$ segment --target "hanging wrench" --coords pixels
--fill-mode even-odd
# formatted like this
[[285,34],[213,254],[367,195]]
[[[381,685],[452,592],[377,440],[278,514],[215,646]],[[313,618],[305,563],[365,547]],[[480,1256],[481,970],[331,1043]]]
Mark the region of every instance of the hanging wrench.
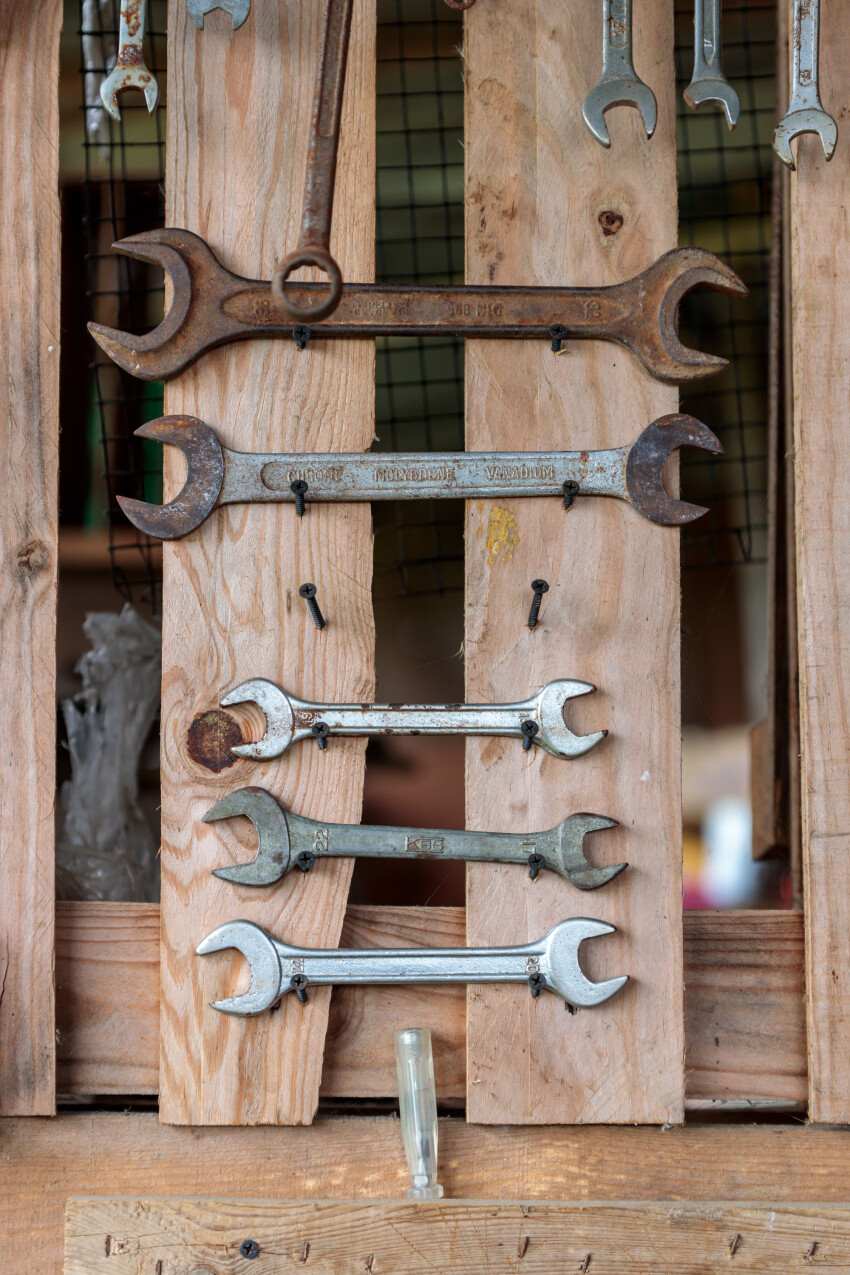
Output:
[[137,89],[143,93],[149,114],[155,110],[158,94],[157,80],[144,64],[143,44],[145,31],[146,0],[121,0],[118,51],[115,65],[102,82],[100,92],[104,108],[114,120],[120,121],[121,117],[117,96],[126,90]]
[[250,12],[250,0],[187,0],[187,7],[188,15],[195,26],[200,29],[204,29],[204,21],[206,14],[220,8],[230,14],[232,21],[232,31],[237,30],[246,20]]
[[525,945],[497,948],[301,949],[280,942],[258,926],[246,921],[234,921],[217,927],[195,949],[199,956],[235,948],[249,961],[252,985],[246,993],[210,1003],[219,1012],[241,1016],[255,1015],[272,1008],[288,991],[295,990],[301,1003],[307,1002],[306,986],[379,984],[528,983],[533,997],[548,989],[576,1008],[592,1007],[607,1001],[629,981],[626,975],[594,983],[587,979],[579,966],[578,949],[583,940],[616,932],[614,926],[594,919],[575,918],[562,921],[540,940]]
[[651,89],[639,79],[634,69],[632,53],[632,0],[603,0],[603,64],[602,73],[596,86],[585,98],[582,108],[583,119],[590,133],[607,149],[611,143],[604,115],[607,110],[618,105],[632,105],[641,112],[648,139],[652,137],[657,123],[657,103]]
[[[173,287],[171,308],[157,328],[141,337],[90,322],[88,331],[111,358],[128,373],[146,380],[170,379],[212,347],[251,337],[296,336],[305,344],[308,338],[445,335],[504,338],[591,338],[611,340],[627,347],[655,378],[677,384],[724,368],[727,360],[685,348],[677,336],[677,311],[683,296],[701,284],[720,292],[744,296],[748,291],[737,275],[712,254],[697,248],[678,248],[663,255],[643,273],[623,283],[605,287],[402,287],[394,285],[344,284],[341,303],[327,321],[310,329],[285,322],[273,300],[269,282],[247,280],[226,270],[201,238],[185,230],[161,229],[134,236],[113,245],[122,254],[163,267]],[[287,294],[301,305],[327,291],[323,284],[291,284]]]
[[729,129],[734,130],[738,122],[740,111],[740,102],[738,94],[725,78],[722,63],[722,0],[695,0],[694,33],[694,68],[691,82],[684,91],[684,99],[691,108],[696,109],[709,102],[719,103],[724,109]]
[[[278,264],[271,285],[272,297],[284,315],[300,323],[318,322],[336,309],[342,297],[343,281],[339,267],[329,250],[340,126],[352,14],[353,0],[324,0],[323,20],[303,202],[300,233],[297,248]],[[295,270],[305,266],[313,266],[326,273],[330,281],[330,293],[299,304],[286,290],[286,281]]]
[[794,0],[792,24],[792,83],[791,96],[787,112],[774,131],[773,146],[779,158],[793,171],[796,167],[791,148],[792,139],[806,133],[815,133],[820,137],[826,160],[831,160],[837,141],[837,126],[835,121],[824,109],[820,98],[819,83],[819,0]]
[[693,417],[676,414],[660,418],[645,429],[633,444],[610,450],[537,453],[404,453],[260,454],[236,452],[223,447],[212,429],[197,418],[186,416],[163,417],[137,428],[136,436],[178,447],[187,461],[187,478],[179,494],[163,507],[119,495],[118,502],[131,523],[146,534],[161,539],[177,539],[198,528],[217,506],[235,503],[293,503],[299,499],[320,502],[414,499],[497,499],[534,496],[563,497],[570,484],[579,484],[578,496],[606,495],[625,500],[652,522],[678,526],[701,516],[706,509],[669,497],[662,482],[664,464],[674,450],[686,444],[718,454],[724,449],[711,431]]
[[306,702],[290,695],[268,680],[259,678],[242,683],[220,700],[223,707],[244,703],[257,703],[266,717],[266,731],[261,739],[232,747],[234,756],[265,761],[282,755],[292,744],[314,736],[325,748],[327,735],[361,736],[366,735],[431,735],[458,734],[520,737],[527,752],[535,743],[554,756],[561,758],[577,757],[591,750],[607,735],[606,729],[586,736],[575,736],[565,725],[562,711],[566,700],[593,692],[597,688],[583,681],[561,680],[550,682],[527,701],[510,704],[398,705],[358,704],[323,704]]
[[266,886],[277,882],[296,867],[307,873],[319,857],[359,857],[403,859],[426,858],[526,865],[533,881],[545,867],[551,869],[583,891],[600,888],[626,869],[627,862],[604,868],[593,868],[582,851],[584,837],[592,832],[618,826],[615,820],[591,814],[573,814],[549,831],[525,834],[384,827],[319,822],[295,815],[283,808],[267,789],[248,787],[227,794],[202,817],[206,824],[245,815],[253,824],[258,834],[258,850],[253,862],[213,870],[213,875],[237,885]]

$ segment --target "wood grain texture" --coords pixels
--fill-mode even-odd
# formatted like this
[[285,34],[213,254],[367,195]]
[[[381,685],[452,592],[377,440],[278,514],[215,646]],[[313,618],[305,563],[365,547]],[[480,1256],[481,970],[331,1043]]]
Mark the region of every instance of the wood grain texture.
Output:
[[0,414],[0,450],[5,478],[0,518],[0,683],[3,689],[0,717],[0,1089],[0,1115],[49,1115],[55,1111],[54,940],[54,825],[56,717],[55,665],[57,561],[60,310],[60,259],[58,57],[62,18],[61,0],[35,0],[29,4],[0,0],[0,179],[3,191],[3,216],[0,231],[0,383],[5,406]]
[[550,1275],[555,1271],[593,1271],[594,1275],[640,1274],[652,1270],[697,1275],[724,1268],[733,1257],[735,1272],[798,1272],[808,1261],[833,1271],[850,1269],[850,1209],[841,1206],[743,1207],[731,1205],[631,1204],[524,1204],[447,1200],[420,1205],[403,1202],[116,1199],[69,1200],[65,1226],[65,1275],[188,1275],[189,1271],[221,1269],[234,1261],[246,1236],[260,1245],[251,1267],[252,1275],[279,1275],[316,1262],[327,1275],[390,1271],[395,1275],[419,1275],[424,1270],[474,1275],[486,1270],[489,1275]]
[[[570,513],[543,501],[468,502],[466,526],[466,684],[468,700],[519,700],[556,676],[584,679],[600,689],[566,708],[567,721],[578,734],[607,727],[611,735],[591,754],[574,761],[559,761],[536,749],[525,755],[515,741],[467,741],[467,821],[470,828],[527,830],[551,825],[572,811],[590,810],[618,819],[622,827],[593,840],[596,861],[630,861],[629,871],[590,901],[559,880],[520,881],[508,867],[471,864],[467,877],[468,940],[471,945],[531,941],[567,915],[590,915],[617,925],[619,933],[585,945],[586,972],[594,979],[627,973],[632,981],[625,991],[601,1007],[570,1015],[552,998],[531,999],[523,988],[474,988],[468,995],[468,1119],[478,1122],[675,1122],[683,1119],[679,629],[679,532],[650,524],[619,501],[578,500]],[[495,11],[477,6],[466,15],[466,240],[469,283],[613,285],[643,270],[677,242],[672,4],[657,0],[642,9],[635,67],[657,95],[658,128],[648,144],[636,110],[618,107],[607,114],[612,147],[605,151],[581,124],[581,102],[600,72],[601,10],[596,4],[553,7],[544,0],[505,0]],[[467,363],[467,448],[601,448],[628,443],[657,416],[677,409],[677,392],[654,381],[626,351],[607,343],[573,342],[556,358],[546,342],[468,342]],[[526,628],[532,578],[549,581],[537,629]],[[604,234],[605,212],[623,220],[616,234]]]
[[[171,1123],[309,1123],[317,1103],[330,992],[317,989],[305,1011],[293,1000],[276,1013],[249,1021],[217,1014],[207,1002],[227,993],[240,973],[231,953],[198,959],[193,948],[217,923],[243,916],[292,942],[334,947],[342,926],[351,862],[322,863],[306,881],[294,879],[261,895],[216,880],[208,874],[222,856],[221,833],[198,819],[223,792],[252,783],[271,787],[292,808],[309,817],[357,822],[361,807],[365,742],[333,740],[325,753],[302,744],[274,763],[238,761],[216,774],[194,762],[187,751],[187,733],[195,716],[215,707],[223,693],[248,677],[267,677],[308,700],[369,700],[374,694],[374,633],[371,600],[372,540],[369,507],[312,506],[302,521],[283,507],[240,506],[220,511],[192,536],[166,548],[164,567],[161,1119]],[[278,258],[296,244],[322,7],[289,0],[257,4],[236,37],[224,11],[208,15],[203,33],[191,26],[183,3],[171,6],[169,32],[168,223],[199,232],[228,267],[250,277],[269,277]],[[215,351],[166,388],[166,412],[193,412],[213,426],[228,446],[250,451],[355,451],[371,445],[374,414],[374,348],[371,342],[337,342],[298,353],[293,342],[256,340]],[[374,239],[374,5],[357,0],[354,11],[331,248],[348,280],[372,278]],[[329,625],[319,633],[297,589],[313,581]],[[167,476],[173,488],[181,480],[171,457]]]
[[[790,912],[685,913],[685,981],[686,1095],[695,1103],[715,1100],[803,1102],[806,1096],[806,1049],[803,992],[803,931],[801,914]],[[58,1086],[60,1093],[81,1095],[154,1094],[158,1091],[159,909],[151,904],[57,904],[57,972]],[[438,1096],[443,1101],[465,1096],[466,993],[462,987],[356,987],[333,990],[320,1093],[327,1098],[395,1097],[398,1092],[392,1038],[396,1030],[413,1024],[428,1027],[433,1035]],[[463,945],[464,909],[350,907],[346,914],[340,942],[345,946]]]
[[[825,163],[819,139],[808,135],[796,142],[797,172],[792,175],[791,212],[793,378],[798,627],[802,764],[803,881],[806,916],[810,1117],[817,1122],[850,1122],[850,753],[850,453],[847,446],[847,409],[850,398],[850,356],[843,317],[850,293],[850,264],[843,246],[847,238],[850,161],[845,125],[831,163]],[[850,105],[850,48],[835,36],[850,12],[843,0],[825,0],[821,8],[821,81],[824,106],[841,121]]]

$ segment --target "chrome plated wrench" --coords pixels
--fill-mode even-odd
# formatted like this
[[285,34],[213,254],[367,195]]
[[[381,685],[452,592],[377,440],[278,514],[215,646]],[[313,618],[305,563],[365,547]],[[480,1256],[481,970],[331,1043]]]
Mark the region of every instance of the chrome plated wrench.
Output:
[[576,737],[564,723],[563,710],[566,700],[595,691],[594,685],[582,681],[558,680],[546,684],[536,695],[525,701],[510,704],[394,705],[368,704],[323,704],[306,702],[290,695],[266,679],[252,679],[237,686],[220,700],[223,707],[252,702],[263,710],[267,729],[260,740],[235,746],[231,750],[235,756],[263,761],[281,756],[294,743],[314,736],[320,747],[327,747],[328,735],[356,736],[383,735],[434,735],[455,734],[520,737],[527,752],[536,744],[558,758],[578,757],[592,750],[607,734],[606,730]]
[[637,75],[633,65],[632,44],[632,0],[603,0],[603,69],[598,83],[585,98],[582,109],[585,124],[594,137],[605,147],[610,147],[610,137],[604,117],[606,110],[618,105],[635,106],[641,113],[648,138],[652,138],[657,122],[657,106],[655,97],[651,90]]
[[617,826],[616,820],[585,813],[571,815],[551,830],[527,834],[409,828],[328,823],[297,816],[284,808],[267,790],[259,787],[246,787],[223,796],[203,817],[206,824],[241,816],[249,819],[258,833],[258,850],[254,861],[213,870],[213,875],[237,885],[266,886],[275,884],[296,867],[307,873],[319,858],[350,857],[457,860],[525,865],[532,880],[548,868],[584,891],[600,888],[626,869],[627,862],[595,869],[582,852],[585,835]]
[[113,119],[120,122],[121,116],[117,95],[127,90],[136,89],[143,93],[149,114],[155,110],[158,96],[158,85],[154,76],[145,65],[143,48],[147,0],[121,0],[120,11],[118,52],[115,65],[102,82],[100,90],[101,99],[106,110]]
[[738,94],[725,78],[722,62],[722,0],[695,0],[694,27],[694,67],[691,82],[682,94],[689,107],[696,109],[707,103],[715,102],[721,105],[725,112],[729,129],[734,130],[737,125],[740,113],[740,100]]
[[562,921],[537,942],[500,948],[302,949],[281,942],[253,923],[238,920],[219,926],[197,945],[196,954],[204,955],[235,948],[250,962],[251,982],[248,992],[210,1003],[219,1012],[240,1016],[256,1015],[270,1009],[289,991],[295,991],[302,1004],[307,1001],[307,986],[380,984],[527,983],[534,998],[547,989],[577,1008],[593,1007],[607,1001],[629,981],[626,975],[594,983],[587,979],[579,966],[578,949],[583,940],[615,932],[615,927],[594,919],[575,918]]
[[778,157],[793,171],[796,167],[791,147],[791,140],[805,133],[816,133],[820,138],[826,160],[831,160],[837,141],[837,126],[835,120],[823,109],[819,89],[819,0],[794,0],[791,37],[792,59],[792,81],[791,96],[787,112],[774,131],[773,146]]

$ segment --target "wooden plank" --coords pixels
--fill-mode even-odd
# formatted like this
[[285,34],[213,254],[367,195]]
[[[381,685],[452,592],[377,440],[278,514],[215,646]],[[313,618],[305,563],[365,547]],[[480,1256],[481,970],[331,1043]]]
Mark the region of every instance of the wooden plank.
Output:
[[[617,925],[619,934],[585,946],[590,977],[629,973],[632,984],[609,1004],[570,1016],[552,999],[532,1000],[524,989],[472,989],[469,994],[468,1117],[478,1122],[675,1122],[683,1119],[679,607],[679,532],[653,526],[620,502],[579,499],[569,513],[541,501],[470,502],[467,507],[466,642],[468,701],[522,699],[553,677],[575,677],[594,683],[600,690],[566,709],[573,730],[609,729],[611,735],[594,753],[574,762],[557,761],[536,749],[524,755],[516,742],[469,740],[467,750],[467,821],[471,828],[541,829],[575,810],[594,810],[620,820],[622,828],[595,842],[594,855],[636,865],[607,890],[579,904],[566,882],[519,880],[513,869],[479,864],[467,869],[468,941],[473,945],[533,940],[566,915],[589,914]],[[473,8],[466,16],[466,141],[467,277],[471,283],[611,285],[639,273],[677,242],[672,4],[657,0],[642,9],[635,65],[658,98],[658,128],[648,144],[636,110],[610,111],[611,151],[602,148],[581,124],[581,102],[600,72],[601,10],[593,4],[553,7],[544,0],[506,0],[495,9]],[[628,443],[657,416],[677,409],[677,392],[654,381],[628,353],[609,343],[575,342],[556,358],[546,342],[467,342],[467,448],[600,448]],[[525,627],[532,578],[550,582],[536,631]]]
[[[850,397],[850,360],[843,314],[850,309],[850,261],[840,247],[847,233],[847,200],[850,187],[850,149],[839,144],[831,163],[825,163],[820,140],[809,135],[796,142],[797,172],[791,176],[791,213],[793,377],[802,774],[803,872],[806,916],[810,1118],[819,1122],[850,1122],[850,814],[850,715],[847,704],[850,664],[850,455],[846,443],[847,402]],[[826,0],[821,9],[821,80],[825,108],[842,120],[850,102],[850,49],[833,35],[845,26],[849,10],[844,0]]]
[[[228,1197],[243,1184],[258,1199],[403,1199],[408,1179],[397,1118],[319,1118],[311,1129],[163,1127],[154,1115],[78,1114],[43,1122],[18,1119],[0,1122],[0,1233],[4,1238],[4,1275],[61,1275],[63,1218],[67,1198],[105,1194]],[[692,1126],[674,1129],[605,1127],[522,1127],[506,1131],[447,1119],[440,1126],[440,1177],[449,1198],[532,1201],[736,1201],[769,1205],[846,1204],[850,1162],[850,1139],[845,1131],[799,1126]]]
[[[291,807],[310,817],[355,822],[361,811],[364,741],[333,741],[326,752],[302,745],[274,763],[236,762],[217,772],[217,746],[190,755],[187,738],[193,719],[216,707],[221,694],[246,678],[264,676],[309,699],[367,700],[373,697],[374,635],[371,601],[372,543],[369,507],[339,506],[314,507],[301,522],[281,507],[242,506],[219,512],[187,540],[166,546],[164,567],[161,1119],[175,1123],[309,1123],[318,1100],[329,991],[317,989],[305,1010],[293,1000],[276,1013],[248,1021],[214,1013],[207,1004],[240,975],[231,953],[198,960],[193,948],[214,925],[244,915],[292,942],[335,947],[343,920],[351,863],[341,859],[262,895],[215,880],[209,871],[222,857],[221,831],[198,820],[223,792],[252,783],[270,787]],[[212,13],[200,33],[189,22],[185,5],[173,5],[169,25],[168,222],[203,235],[227,266],[250,277],[268,277],[280,255],[296,242],[322,6],[287,0],[259,4],[234,38],[228,14]],[[291,341],[251,341],[214,352],[166,388],[166,411],[194,413],[214,426],[228,446],[250,451],[352,451],[369,448],[373,432],[374,348],[371,342],[338,342],[299,353]],[[332,249],[348,280],[371,278],[374,241],[374,5],[357,0],[354,11],[337,188]],[[315,581],[329,626],[317,632],[297,590],[302,582]],[[166,478],[173,488],[182,480],[171,457]]]
[[509,1275],[593,1270],[594,1275],[620,1275],[662,1268],[677,1275],[698,1275],[723,1268],[734,1257],[736,1271],[797,1272],[810,1261],[833,1270],[847,1270],[850,1263],[850,1209],[840,1206],[788,1207],[646,1204],[522,1204],[450,1200],[425,1204],[316,1201],[114,1199],[70,1199],[65,1222],[65,1275],[138,1275],[139,1270],[186,1271],[193,1267],[222,1269],[234,1259],[247,1237],[259,1246],[251,1267],[252,1275],[272,1275],[316,1260],[327,1275],[349,1275],[354,1271],[391,1271],[396,1275],[419,1275],[424,1270],[451,1271],[457,1275]]
[[3,688],[0,722],[0,989],[0,1115],[49,1115],[55,1111],[54,976],[54,825],[56,721],[55,661],[57,562],[60,305],[60,259],[58,59],[62,17],[61,0],[35,0],[30,4],[0,1],[0,180],[3,191],[3,217],[0,232],[0,383],[5,387],[0,442],[6,479],[0,517],[0,632],[0,684]]
[[[804,1102],[806,1095],[806,1048],[802,983],[803,931],[799,912],[685,913],[685,1027],[688,1100]],[[58,1087],[62,1094],[97,1095],[158,1092],[158,908],[152,905],[61,903],[57,905]],[[434,1040],[436,1080],[441,1102],[465,1096],[465,1000],[463,988],[365,988],[337,989],[332,996],[321,1093],[328,1098],[395,1097],[397,1090],[393,1048],[393,1031],[410,1024],[430,1027]],[[340,941],[350,946],[463,945],[464,910],[350,907]]]

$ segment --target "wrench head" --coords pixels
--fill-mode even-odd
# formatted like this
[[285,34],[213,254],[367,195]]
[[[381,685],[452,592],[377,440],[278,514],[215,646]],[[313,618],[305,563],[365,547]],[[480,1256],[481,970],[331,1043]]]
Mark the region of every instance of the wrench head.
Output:
[[651,89],[638,78],[617,77],[610,79],[601,79],[583,101],[582,114],[586,126],[593,136],[606,148],[610,148],[611,142],[604,116],[609,109],[619,105],[633,106],[640,111],[648,139],[652,137],[657,123],[657,106],[655,97]]
[[232,30],[237,30],[246,20],[250,12],[250,0],[188,0],[187,9],[190,19],[197,28],[203,29],[205,15],[216,9],[222,9],[230,14],[232,21]]
[[692,109],[697,110],[705,104],[716,103],[723,107],[730,132],[736,128],[740,113],[740,101],[738,93],[724,77],[693,79],[683,93],[684,100]]
[[825,110],[814,107],[787,112],[774,131],[773,146],[778,158],[792,170],[797,169],[791,147],[791,141],[798,136],[808,133],[816,134],[820,137],[826,161],[830,160],[834,153],[837,141],[837,123]]
[[229,793],[214,805],[203,817],[205,824],[244,815],[253,823],[258,835],[257,857],[250,863],[212,870],[212,875],[235,884],[251,886],[263,886],[276,884],[290,869],[290,839],[286,812],[266,789],[251,786]]
[[151,537],[170,540],[179,538],[198,528],[213,510],[220,494],[224,476],[224,452],[213,430],[199,419],[189,416],[169,416],[146,423],[135,431],[136,436],[175,446],[184,454],[187,464],[187,477],[182,489],[172,501],[162,506],[121,496],[116,498],[125,515],[132,524]]
[[535,704],[539,731],[534,737],[534,745],[539,746],[552,755],[561,758],[568,758],[580,756],[592,750],[608,734],[607,729],[584,736],[577,736],[566,726],[563,715],[564,704],[569,699],[591,693],[597,688],[593,685],[582,681],[561,679],[549,683],[543,687],[535,698]]
[[155,76],[142,64],[136,65],[125,65],[117,64],[101,83],[100,92],[102,103],[108,114],[116,121],[120,122],[121,116],[118,100],[119,94],[129,90],[137,90],[143,93],[148,111],[151,115],[156,107],[158,96],[158,86]]
[[580,967],[578,957],[579,946],[584,940],[616,932],[614,926],[597,920],[582,918],[574,918],[560,922],[543,939],[545,970],[549,988],[571,1005],[582,1008],[596,1006],[608,1000],[630,981],[628,976],[621,976],[594,983],[587,979]]
[[246,993],[212,1002],[211,1006],[223,1013],[241,1016],[255,1015],[271,1008],[281,997],[282,970],[277,948],[268,934],[257,925],[244,921],[235,921],[221,925],[204,938],[195,950],[199,956],[234,948],[241,952],[249,963],[252,981]]
[[291,700],[286,693],[273,683],[265,679],[258,678],[243,682],[227,694],[220,702],[223,707],[249,702],[257,704],[263,712],[266,720],[266,731],[259,740],[234,746],[231,751],[237,756],[254,760],[269,760],[283,754],[292,745],[294,732],[294,712]]
[[547,864],[580,890],[595,890],[611,881],[628,867],[628,863],[624,862],[610,867],[594,868],[584,855],[583,844],[585,836],[593,832],[618,826],[617,821],[606,817],[592,814],[581,813],[572,815],[561,822],[557,829],[558,839],[554,853],[555,861]]
[[687,445],[716,454],[723,454],[723,447],[711,430],[695,418],[681,414],[671,414],[657,419],[644,430],[629,451],[626,467],[626,486],[629,499],[633,506],[649,520],[659,524],[674,526],[690,522],[707,512],[706,508],[676,499],[668,495],[663,483],[663,471],[666,460],[675,449]]

